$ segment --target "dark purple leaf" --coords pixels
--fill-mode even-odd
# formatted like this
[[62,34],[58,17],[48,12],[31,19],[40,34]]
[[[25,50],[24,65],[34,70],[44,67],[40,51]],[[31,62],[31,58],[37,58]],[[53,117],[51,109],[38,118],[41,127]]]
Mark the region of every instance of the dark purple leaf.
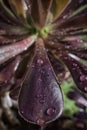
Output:
[[15,84],[15,79],[14,74],[21,60],[21,57],[19,56],[17,56],[13,61],[5,65],[5,67],[1,66],[3,67],[0,67],[0,91],[5,90],[5,91],[9,89],[10,89],[11,85]]
[[87,49],[85,53],[85,51],[79,52],[73,52],[73,54],[82,59],[87,60]]
[[83,111],[79,111],[79,112],[74,114],[75,119],[76,118],[84,121],[85,120],[87,120],[87,112]]
[[70,18],[72,19],[68,20],[65,22],[61,24],[60,24],[58,28],[60,29],[61,28],[65,28],[63,29],[69,28],[67,29],[71,28],[71,29],[75,28],[79,29],[77,28],[87,28],[87,14],[82,14],[84,15],[73,17],[75,18]]
[[48,52],[48,56],[49,58],[55,73],[57,76],[59,81],[62,82],[64,80],[66,71],[65,68],[65,66],[59,61],[58,57],[54,58],[56,57],[50,52]]
[[75,59],[77,58],[73,58],[76,56],[71,57],[73,56],[70,54],[69,55],[66,54],[62,55],[61,59],[63,60],[63,61],[67,66],[72,75],[73,78],[76,84],[79,89],[85,92],[87,92],[87,66],[86,66],[81,63],[79,63],[81,62]]
[[60,115],[62,111],[63,107],[63,100],[60,87],[58,83],[51,65],[49,60],[45,49],[43,44],[43,40],[42,39],[38,39],[36,43],[36,48],[34,56],[28,71],[25,77],[24,82],[21,89],[19,96],[18,105],[19,103],[19,112],[24,119],[31,122],[39,125],[42,126],[45,124],[50,122],[58,118]]
[[74,90],[68,93],[68,97],[73,100],[78,104],[79,104],[79,106],[87,107],[87,98],[82,94],[78,91],[76,90]]

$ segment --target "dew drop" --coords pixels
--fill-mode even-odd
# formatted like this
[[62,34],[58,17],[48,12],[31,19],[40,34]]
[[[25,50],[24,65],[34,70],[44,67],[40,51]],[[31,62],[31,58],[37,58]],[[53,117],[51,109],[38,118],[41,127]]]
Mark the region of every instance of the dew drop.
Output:
[[42,105],[43,103],[44,105],[45,101],[44,99],[40,99],[39,101]]
[[47,68],[50,70],[51,70],[51,67]]
[[85,81],[86,77],[83,75],[80,76],[80,81]]
[[65,15],[64,14],[63,19],[66,19],[67,17],[67,15]]
[[84,88],[85,92],[87,92],[87,86],[85,87]]
[[69,46],[64,47],[67,49],[68,49],[71,47]]
[[54,114],[55,110],[52,108],[48,108],[46,112],[46,113],[48,116],[52,116]]
[[38,98],[40,104],[44,104],[45,102],[45,100],[46,96],[41,94],[39,94],[34,97]]
[[53,45],[54,45],[54,42],[50,41],[50,44]]
[[74,70],[76,70],[76,68],[71,68]]
[[37,62],[37,63],[41,65],[42,63],[43,65],[43,60],[42,59],[38,59]]
[[32,68],[34,68],[35,67],[32,63]]
[[45,94],[41,95],[43,94],[37,94],[36,96],[37,98],[41,98],[42,99],[46,97],[46,95]]
[[37,124],[41,127],[43,127],[45,123],[46,122],[42,119],[38,119],[37,122]]
[[69,58],[65,57],[63,58],[66,60]]
[[40,78],[37,80],[41,82],[43,80]]
[[24,111],[21,111],[22,114],[24,114]]
[[72,64],[74,65],[72,66],[77,67],[77,64],[75,63]]

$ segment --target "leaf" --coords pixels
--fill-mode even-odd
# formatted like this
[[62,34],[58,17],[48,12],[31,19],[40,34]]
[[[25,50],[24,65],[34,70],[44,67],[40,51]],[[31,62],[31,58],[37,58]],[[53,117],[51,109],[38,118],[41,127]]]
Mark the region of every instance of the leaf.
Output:
[[0,64],[2,64],[8,60],[16,56],[24,51],[26,51],[34,42],[35,38],[32,36],[33,37],[26,38],[26,39],[15,43],[10,45],[7,45],[0,47]]
[[70,91],[67,95],[69,99],[70,97],[70,99],[75,101],[79,106],[83,107],[87,107],[87,99],[83,94],[76,90],[72,90],[74,91]]
[[8,2],[7,1],[3,2],[3,0],[0,0],[0,21],[4,21],[2,22],[13,24],[11,25],[17,24],[21,24],[20,20],[19,22],[18,20],[15,16],[11,10],[7,5],[8,5]]
[[22,57],[18,56],[16,58],[9,63],[6,64],[2,66],[0,66],[0,91],[4,91],[2,90],[6,91],[10,89],[13,84],[15,84],[15,79],[14,74],[21,60],[21,58]]
[[58,18],[62,12],[63,12],[66,7],[71,1],[72,0],[53,0],[52,8],[54,19]]
[[42,28],[46,23],[48,14],[51,6],[52,0],[32,0],[31,13],[34,23],[35,24],[37,28]]
[[78,88],[82,91],[87,93],[87,66],[81,63],[79,59],[75,58],[75,55],[71,54],[67,55],[68,54],[63,54],[61,58],[68,68],[73,78],[73,79],[75,82]]
[[21,89],[20,84],[22,83],[23,79],[19,79],[21,80],[16,81],[15,87],[13,88],[11,89],[13,90],[11,90],[9,95],[12,99],[17,101],[19,96],[20,90]]
[[[87,4],[87,0],[74,0],[76,1],[72,0],[71,0],[67,7],[66,9],[65,7],[65,9],[58,18],[55,22],[56,22],[60,23],[65,21],[70,18],[76,14],[81,13],[79,12],[82,11],[83,11],[82,8],[86,6]],[[79,11],[77,10],[81,10],[80,11]],[[87,12],[87,11],[86,10],[86,12]],[[84,13],[83,12],[83,14],[84,14]],[[81,9],[80,9],[80,8],[81,8]]]
[[87,28],[87,13],[79,16],[77,16],[76,17],[69,19],[71,20],[68,20],[65,22],[59,25],[59,28],[65,28],[63,29],[69,28],[67,29],[72,28],[73,29],[74,28],[78,28],[76,29],[81,28]]
[[63,109],[63,99],[60,87],[58,83],[51,65],[49,60],[45,49],[43,44],[43,40],[42,39],[38,39],[36,43],[36,46],[35,53],[28,71],[25,77],[24,82],[21,88],[18,101],[19,107],[19,112],[24,119],[28,121],[39,125],[42,126],[52,121],[57,119],[61,114]]
[[65,67],[59,60],[57,56],[56,58],[51,52],[48,52],[48,56],[50,60],[52,66],[55,73],[58,78],[59,82],[65,81],[64,80],[66,72]]
[[[23,37],[26,38],[22,35],[16,35],[14,36],[0,36],[0,45],[4,45],[9,43],[13,44],[11,43],[16,43],[18,41],[23,39]],[[2,33],[6,34],[5,33],[7,32],[2,31]]]
[[20,18],[25,18],[26,16],[26,11],[25,7],[26,5],[24,0],[8,0],[11,7],[14,13],[18,15],[16,16],[22,17]]

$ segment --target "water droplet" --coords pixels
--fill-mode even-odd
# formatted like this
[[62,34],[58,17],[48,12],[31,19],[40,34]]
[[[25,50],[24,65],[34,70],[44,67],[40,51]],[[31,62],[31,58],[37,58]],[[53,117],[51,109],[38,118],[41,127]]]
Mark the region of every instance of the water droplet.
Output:
[[65,55],[64,59],[67,60],[68,59]]
[[40,104],[44,104],[46,99],[46,95],[42,94],[38,94],[34,97],[38,98]]
[[77,67],[77,64],[75,63],[73,63],[73,66]]
[[48,116],[50,116],[54,114],[55,110],[52,108],[48,108],[46,112]]
[[85,81],[86,78],[85,75],[81,75],[80,77],[80,81]]
[[55,43],[51,41],[50,40],[50,44],[53,45]]
[[40,78],[37,80],[40,82],[43,80]]
[[45,94],[41,95],[43,94],[39,94],[35,96],[38,98],[45,98],[47,96]]
[[65,15],[64,14],[63,19],[66,19],[67,17],[67,15]]
[[85,92],[87,92],[87,86],[85,87],[84,88]]
[[76,68],[71,68],[74,70],[76,70]]
[[24,114],[24,111],[21,111],[22,114]]
[[45,101],[44,99],[40,99],[39,101],[42,105],[43,103],[44,105]]
[[35,67],[33,63],[32,66],[33,69]]
[[68,49],[71,47],[69,46],[64,47],[67,49]]
[[51,70],[51,67],[47,68],[50,70]]
[[37,63],[41,65],[42,63],[43,65],[43,60],[42,59],[38,59],[37,62]]
[[38,119],[37,122],[38,125],[42,127],[44,126],[45,122],[43,119]]

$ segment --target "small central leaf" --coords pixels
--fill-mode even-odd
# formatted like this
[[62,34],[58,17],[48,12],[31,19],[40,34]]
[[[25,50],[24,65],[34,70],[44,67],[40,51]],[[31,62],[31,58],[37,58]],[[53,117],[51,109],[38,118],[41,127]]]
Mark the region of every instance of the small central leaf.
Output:
[[39,31],[39,35],[44,38],[47,36],[50,30],[50,28],[51,27],[47,26],[43,28]]

